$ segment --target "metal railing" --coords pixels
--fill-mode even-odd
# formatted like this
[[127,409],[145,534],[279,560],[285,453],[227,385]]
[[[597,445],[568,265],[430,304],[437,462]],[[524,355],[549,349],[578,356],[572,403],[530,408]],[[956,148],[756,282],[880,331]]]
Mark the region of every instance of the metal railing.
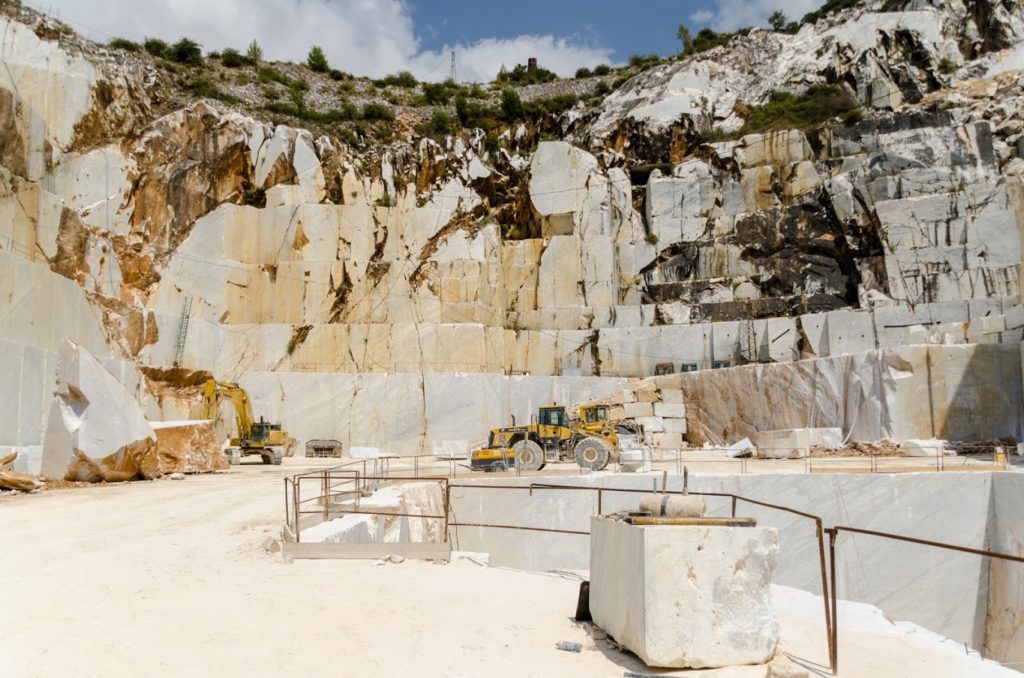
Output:
[[[301,540],[302,515],[320,515],[323,521],[329,520],[331,515],[340,512],[334,505],[335,497],[348,495],[352,497],[357,510],[363,493],[374,491],[388,481],[390,458],[355,460],[341,465],[291,476],[284,478],[285,492],[285,524],[286,536],[297,543]],[[318,492],[310,493],[310,485],[319,488]]]
[[[832,643],[835,636],[833,625],[834,614],[830,611],[828,598],[829,590],[826,568],[823,525],[821,517],[816,515],[788,507],[746,497],[738,494],[676,490],[666,490],[664,479],[660,491],[656,485],[653,489],[639,488],[624,488],[543,483],[532,483],[528,485],[461,484],[449,483],[449,489],[454,488],[517,490],[528,490],[532,497],[534,490],[560,490],[596,492],[596,515],[603,515],[604,493],[649,494],[653,491],[669,494],[726,498],[731,500],[731,517],[736,518],[737,503],[743,502],[783,512],[814,521],[816,541],[817,540],[826,633],[830,657],[832,653]],[[583,535],[589,536],[589,532],[549,528],[452,522],[449,527],[469,527],[511,529]]]
[[[702,465],[718,465],[726,468],[725,473],[744,475],[760,473],[770,473],[784,468],[786,472],[821,473],[877,473],[950,472],[1006,470],[1010,462],[995,459],[989,464],[975,459],[975,455],[941,455],[924,457],[878,454],[851,456],[809,456],[801,458],[725,457],[702,459],[686,456],[685,451],[660,461],[652,460],[652,464],[673,464],[677,474],[681,475],[683,466]],[[700,449],[696,448],[688,453],[725,452],[725,448]]]
[[[979,549],[890,533],[845,526],[835,526],[824,531],[829,535],[829,565],[831,577],[829,600],[825,603],[831,606],[831,618],[838,621],[838,609],[836,551],[836,543],[840,533],[845,532],[915,544],[935,548],[1024,564],[1024,557],[987,550]],[[829,656],[831,669],[834,676],[838,673],[838,622],[830,627]]]
[[[653,491],[676,495],[684,494],[684,490],[666,490],[667,477],[663,475],[661,489],[657,487],[658,477],[651,478],[654,486],[650,489],[561,484],[542,482],[526,484],[457,483],[446,477],[392,476],[388,472],[367,474],[367,464],[375,460],[361,460],[362,470],[349,468],[352,464],[286,478],[286,524],[297,542],[300,538],[301,516],[309,514],[317,514],[325,521],[336,515],[352,514],[415,518],[443,521],[442,540],[448,544],[454,528],[456,544],[458,528],[496,529],[582,536],[590,536],[590,531],[551,527],[493,523],[463,522],[452,519],[451,489],[469,489],[477,491],[526,491],[532,497],[535,491],[566,491],[589,492],[596,494],[596,515],[603,515],[605,495],[609,493],[649,494]],[[1024,564],[1024,556],[1019,556],[848,526],[825,527],[820,516],[794,508],[732,493],[689,491],[691,495],[726,499],[730,501],[730,515],[735,518],[738,504],[744,503],[792,515],[812,521],[817,546],[829,667],[834,676],[838,670],[838,612],[836,543],[840,532],[848,532],[1020,563]],[[441,483],[443,494],[443,515],[360,510],[358,501],[359,491],[353,509],[333,505],[332,497],[339,487],[350,486],[365,491],[392,482],[400,483],[431,481]],[[318,482],[320,494],[302,499],[301,490],[304,482]],[[317,508],[304,511],[301,507],[312,502]],[[826,559],[825,535],[829,535],[828,555]]]

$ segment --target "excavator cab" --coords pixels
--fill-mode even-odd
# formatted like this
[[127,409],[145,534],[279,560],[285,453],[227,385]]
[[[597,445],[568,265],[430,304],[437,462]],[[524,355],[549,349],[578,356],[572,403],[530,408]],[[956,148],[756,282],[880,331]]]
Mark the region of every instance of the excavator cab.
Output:
[[248,442],[253,443],[260,443],[269,439],[272,428],[272,426],[269,422],[265,422],[261,416],[260,422],[256,422],[251,426]]

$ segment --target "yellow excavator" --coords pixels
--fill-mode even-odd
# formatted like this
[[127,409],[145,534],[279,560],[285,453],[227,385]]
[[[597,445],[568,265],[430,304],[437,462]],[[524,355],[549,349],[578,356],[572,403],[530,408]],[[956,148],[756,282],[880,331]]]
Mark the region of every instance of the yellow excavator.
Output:
[[209,379],[205,386],[205,395],[206,417],[212,420],[217,418],[219,405],[222,399],[231,402],[235,409],[236,416],[237,436],[230,439],[231,448],[228,452],[228,457],[231,464],[238,464],[242,456],[260,455],[265,464],[281,465],[284,447],[287,443],[287,433],[283,431],[280,424],[272,424],[263,420],[256,421],[249,396],[245,390],[236,384]]
[[580,406],[578,418],[570,419],[563,406],[551,405],[540,408],[535,421],[528,425],[512,426],[492,429],[486,446],[473,451],[471,457],[471,469],[477,471],[501,471],[513,468],[523,471],[541,470],[548,462],[574,461],[582,468],[600,470],[606,467],[618,450],[618,435],[620,427],[608,419],[608,407],[601,405]]

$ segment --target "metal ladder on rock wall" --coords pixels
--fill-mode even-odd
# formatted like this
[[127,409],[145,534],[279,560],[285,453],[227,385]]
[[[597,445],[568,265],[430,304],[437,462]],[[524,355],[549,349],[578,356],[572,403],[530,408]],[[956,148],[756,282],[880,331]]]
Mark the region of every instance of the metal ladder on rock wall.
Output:
[[190,313],[193,301],[193,297],[189,296],[185,298],[181,317],[179,323],[173,365],[175,367],[179,367],[182,361],[188,330],[190,317]]

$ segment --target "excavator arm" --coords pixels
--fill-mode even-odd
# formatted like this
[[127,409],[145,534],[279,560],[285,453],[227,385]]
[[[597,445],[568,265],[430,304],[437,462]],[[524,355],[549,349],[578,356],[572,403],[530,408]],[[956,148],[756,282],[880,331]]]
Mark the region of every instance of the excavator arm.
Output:
[[258,454],[263,457],[264,463],[279,465],[282,461],[283,449],[287,444],[288,437],[279,424],[272,424],[261,419],[257,422],[253,410],[251,401],[246,391],[237,384],[210,379],[206,383],[204,392],[206,415],[207,419],[216,419],[221,399],[229,401],[235,409],[237,430],[237,438],[231,439],[230,444],[234,447],[230,455],[231,463],[236,464],[241,456]]
[[210,419],[216,419],[221,398],[231,402],[235,409],[238,435],[240,439],[248,439],[255,419],[250,401],[247,392],[235,383],[221,382],[211,379],[206,382],[205,389],[206,417]]

